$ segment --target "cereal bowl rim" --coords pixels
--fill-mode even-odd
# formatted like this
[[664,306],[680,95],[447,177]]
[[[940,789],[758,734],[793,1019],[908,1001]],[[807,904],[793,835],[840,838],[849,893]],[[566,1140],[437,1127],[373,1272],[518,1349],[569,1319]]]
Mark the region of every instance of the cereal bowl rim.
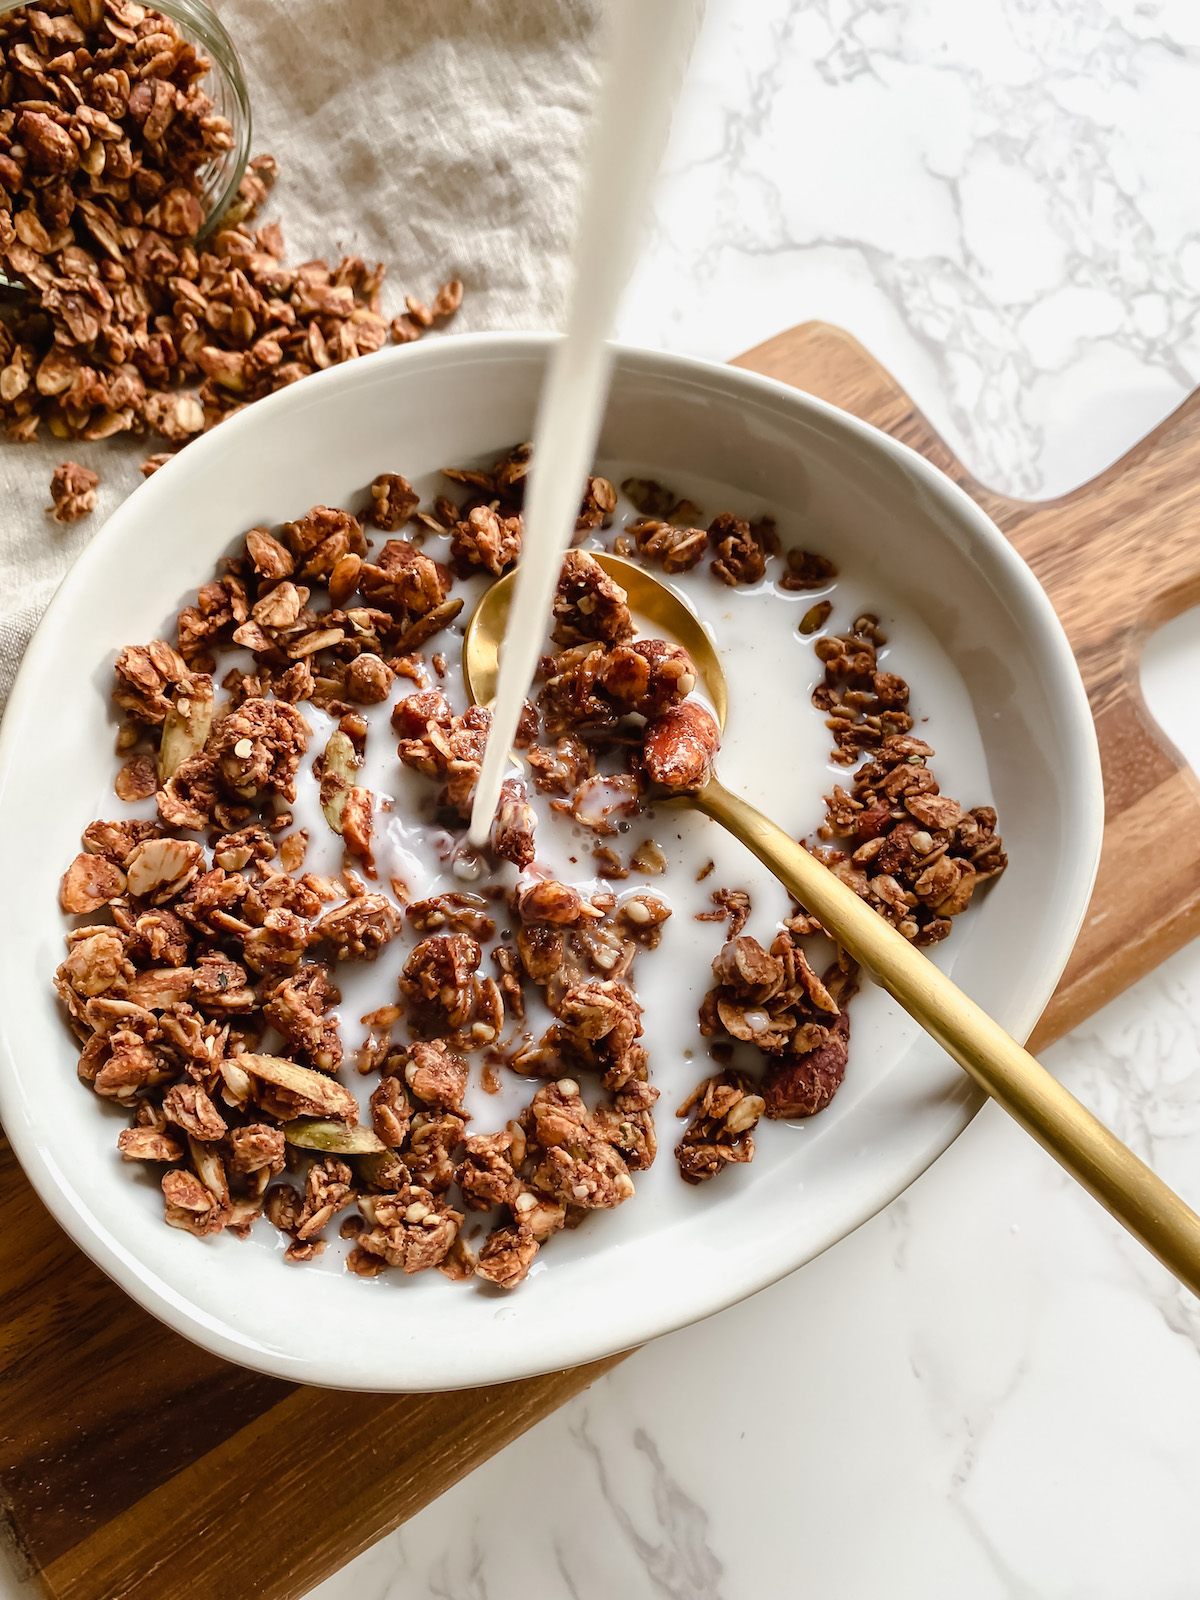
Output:
[[[0,1004],[0,1115],[22,1167],[47,1208],[76,1244],[140,1305],[177,1331],[224,1358],[293,1382],[336,1388],[415,1392],[507,1381],[605,1357],[720,1311],[804,1265],[888,1205],[952,1143],[982,1105],[982,1095],[966,1092],[948,1108],[940,1127],[869,1185],[859,1182],[856,1202],[811,1234],[801,1252],[777,1262],[731,1263],[731,1272],[686,1302],[622,1304],[601,1327],[578,1328],[569,1344],[535,1341],[516,1358],[480,1351],[467,1371],[434,1353],[397,1373],[359,1357],[351,1341],[305,1357],[240,1338],[236,1327],[186,1300],[152,1272],[66,1182],[55,1152],[30,1112],[10,1036],[9,1008]],[[1057,715],[1058,755],[1074,805],[1074,827],[1053,948],[1040,982],[1015,995],[1002,1020],[1015,1037],[1026,1038],[1058,983],[1082,924],[1099,861],[1104,815],[1099,753],[1087,697],[1062,626],[1035,576],[991,520],[966,493],[907,445],[805,392],[743,368],[617,344],[614,365],[623,375],[698,386],[733,404],[742,396],[812,428],[817,423],[868,456],[885,458],[936,500],[968,537],[990,583],[1022,617],[1029,649]],[[94,536],[56,592],[26,651],[0,731],[0,819],[4,818],[9,777],[24,723],[36,703],[41,671],[58,642],[59,619],[80,591],[104,582],[112,548],[124,537],[169,515],[177,485],[204,468],[219,471],[222,454],[253,439],[255,431],[287,409],[383,380],[391,367],[409,377],[437,367],[470,366],[507,356],[544,362],[557,339],[555,335],[512,332],[453,335],[392,349],[324,371],[254,404],[193,443],[133,492]],[[9,983],[0,967],[0,1000]],[[0,857],[15,845],[0,838]]]

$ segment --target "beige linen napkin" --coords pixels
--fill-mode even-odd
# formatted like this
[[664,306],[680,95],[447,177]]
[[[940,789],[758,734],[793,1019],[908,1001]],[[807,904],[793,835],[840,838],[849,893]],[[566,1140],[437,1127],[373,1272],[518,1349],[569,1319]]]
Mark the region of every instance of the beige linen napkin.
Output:
[[[451,329],[540,328],[556,324],[565,291],[582,134],[593,80],[592,50],[597,0],[217,0],[216,8],[239,48],[256,118],[253,150],[275,154],[281,173],[265,215],[282,222],[290,262],[354,253],[389,264],[384,304],[390,313],[402,310],[406,291],[427,299],[448,277],[462,278],[467,295]],[[76,556],[121,500],[141,482],[136,465],[161,444],[151,438],[76,444],[49,439],[19,446],[0,437],[0,712],[40,612]],[[97,511],[73,525],[62,528],[45,515],[52,469],[71,458],[101,474]]]

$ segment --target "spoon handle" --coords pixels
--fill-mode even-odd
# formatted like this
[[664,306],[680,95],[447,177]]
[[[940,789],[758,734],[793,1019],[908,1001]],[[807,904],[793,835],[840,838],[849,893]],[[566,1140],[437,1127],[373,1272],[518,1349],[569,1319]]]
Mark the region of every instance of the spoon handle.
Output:
[[1195,1294],[1200,1295],[1200,1218],[1165,1183],[941,971],[804,848],[745,801],[711,779],[689,800],[748,847],[810,913],[974,1079],[1142,1244]]

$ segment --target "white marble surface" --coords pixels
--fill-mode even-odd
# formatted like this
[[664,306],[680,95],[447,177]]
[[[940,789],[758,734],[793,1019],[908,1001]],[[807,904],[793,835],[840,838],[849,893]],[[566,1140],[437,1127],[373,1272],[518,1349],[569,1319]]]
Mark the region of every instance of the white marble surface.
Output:
[[[1200,1310],[993,1107],[900,1201],[806,1269],[742,1306],[645,1349],[315,1591],[314,1600],[853,1600],[1184,1600],[1200,1595],[1195,1503],[1200,1489]],[[722,359],[808,317],[841,322],[886,361],[980,477],[1014,493],[1057,493],[1105,465],[1180,401],[1200,372],[1200,215],[1200,2],[1181,0],[710,0],[656,203],[652,239],[620,320],[623,338]],[[1200,947],[1183,952],[1049,1052],[1046,1061],[1195,1203],[1200,1203]],[[1151,644],[1145,671],[1150,703],[1193,762],[1200,762],[1193,689],[1200,666],[1200,623],[1186,616]]]
[[[1200,1486],[1200,1310],[991,1106],[901,1201],[806,1269],[742,1306],[645,1349],[312,1593],[314,1600],[610,1600],[1131,1600],[1197,1600],[1200,1584],[1194,1513]],[[1200,157],[1200,5],[1194,0],[710,0],[658,196],[652,238],[621,319],[623,338],[722,359],[811,316],[842,323],[888,363],[979,476],[1013,493],[1052,495],[1093,474],[1169,412],[1200,374],[1200,219],[1193,200]],[[1186,950],[1048,1053],[1048,1063],[1188,1196],[1200,1204],[1200,948]],[[1151,644],[1145,670],[1150,703],[1191,759],[1200,764],[1200,732],[1188,687],[1200,671],[1200,622],[1185,616]]]

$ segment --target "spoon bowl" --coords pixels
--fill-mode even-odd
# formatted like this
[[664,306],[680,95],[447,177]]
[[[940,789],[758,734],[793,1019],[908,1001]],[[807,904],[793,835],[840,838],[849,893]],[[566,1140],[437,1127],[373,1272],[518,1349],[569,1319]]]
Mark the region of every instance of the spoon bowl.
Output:
[[[667,585],[630,560],[603,552],[593,552],[597,562],[624,590],[631,610],[688,651],[721,730],[725,725],[728,700],[725,675],[709,635],[692,608]],[[505,635],[515,580],[515,569],[494,583],[478,601],[464,634],[463,673],[466,689],[472,701],[487,706],[494,698],[500,651]]]

